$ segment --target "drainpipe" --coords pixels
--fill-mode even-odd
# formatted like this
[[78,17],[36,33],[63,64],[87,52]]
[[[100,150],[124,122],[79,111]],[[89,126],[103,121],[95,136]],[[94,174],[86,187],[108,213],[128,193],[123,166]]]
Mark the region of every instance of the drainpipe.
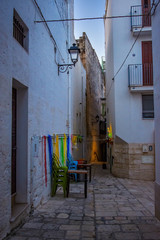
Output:
[[68,123],[67,121],[68,134],[70,137],[71,133],[71,125],[70,127],[71,121],[70,122],[71,114],[71,103],[70,105],[71,101],[71,77],[69,73],[67,74],[68,76],[68,112],[67,116],[68,114],[67,119]]
[[[67,74],[68,80],[68,106],[67,121],[67,127],[68,135],[71,136],[71,125],[70,127],[71,121],[70,122],[71,114],[71,75],[69,74],[69,70]],[[68,22],[67,41],[68,39],[68,49],[71,44],[71,39],[70,35],[71,31],[71,25],[70,27],[71,22]],[[68,18],[70,18],[70,5],[68,2]],[[68,57],[68,63],[70,60],[68,55]]]

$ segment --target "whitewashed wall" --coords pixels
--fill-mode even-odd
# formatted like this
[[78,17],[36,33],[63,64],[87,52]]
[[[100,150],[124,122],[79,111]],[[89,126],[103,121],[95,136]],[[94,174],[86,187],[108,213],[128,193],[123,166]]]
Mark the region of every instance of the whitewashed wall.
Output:
[[153,54],[154,72],[154,81],[155,105],[155,129],[156,129],[155,133],[156,151],[156,166],[157,164],[156,173],[156,180],[159,185],[160,185],[160,179],[159,162],[160,150],[159,146],[160,138],[160,111],[159,107],[160,91],[160,86],[159,82],[160,76],[159,66],[160,62],[160,53],[159,44],[158,40],[160,35],[159,23],[160,15],[160,8],[158,5],[158,7],[155,14],[152,19],[153,20],[152,27],[153,31],[152,29],[153,35],[152,33],[153,41]]
[[[135,38],[132,33],[130,23],[130,18],[123,18],[119,19],[106,20],[105,23],[106,49],[106,75],[107,83],[106,85],[107,103],[109,107],[109,119],[111,118],[113,122],[113,133],[115,130],[115,135],[121,138],[125,141],[129,143],[141,143],[154,142],[154,120],[142,120],[142,103],[141,94],[136,94],[130,93],[128,86],[128,64],[141,64],[142,60],[141,41],[151,41],[151,35],[141,36],[138,39],[127,60],[120,71],[115,78],[113,84],[112,79],[120,67],[134,42]],[[120,15],[130,15],[130,7],[133,5],[141,5],[141,1],[136,1],[126,0],[118,1],[114,0],[112,1],[108,1],[108,12],[107,16]],[[108,93],[111,83],[112,83],[112,87],[109,94]],[[114,124],[114,116],[115,118],[115,127]]]
[[[47,148],[47,186],[45,185],[44,158],[42,156],[42,141],[41,136],[51,134],[63,134],[69,132],[68,124],[69,114],[71,122],[71,108],[72,101],[70,101],[68,92],[69,80],[72,85],[72,76],[75,71],[83,77],[85,83],[85,72],[80,65],[80,70],[72,69],[69,74],[63,73],[58,74],[58,63],[69,63],[68,53],[68,49],[72,43],[73,37],[73,22],[70,27],[68,23],[48,23],[49,27],[54,39],[52,39],[44,23],[35,23],[34,20],[43,20],[37,7],[34,0],[24,1],[26,0],[1,0],[0,7],[0,90],[0,159],[1,163],[0,168],[0,187],[1,191],[0,202],[0,238],[4,237],[6,233],[10,231],[11,227],[10,223],[11,215],[11,133],[12,107],[12,87],[18,88],[18,119],[20,119],[18,123],[18,164],[17,168],[18,172],[18,181],[17,185],[18,191],[17,202],[28,204],[28,211],[31,206],[35,207],[39,204],[47,200],[50,195],[50,174],[48,152],[48,144]],[[73,0],[68,2],[61,0],[50,1],[36,0],[46,20],[47,19],[57,19],[66,18],[73,14]],[[28,52],[13,38],[13,11],[14,7],[29,29],[29,47]],[[35,155],[33,151],[33,143],[39,136],[39,142],[37,143],[38,149]],[[78,98],[77,102],[82,93],[75,95],[73,93],[77,86],[71,88],[71,95]],[[77,105],[73,105],[72,112],[76,111]],[[80,82],[82,77],[78,76]],[[71,126],[74,124],[70,123],[70,128],[72,130]]]
[[71,130],[72,134],[76,134],[82,136],[83,136],[83,141],[77,145],[77,148],[73,148],[72,151],[73,157],[76,159],[85,158],[86,152],[85,145],[86,147],[86,72],[81,62],[80,58],[79,56],[79,60],[75,67],[75,70],[73,74],[71,85],[72,89],[71,100],[72,104],[71,105]]
[[[104,22],[105,34],[105,53],[106,71],[106,105],[107,109],[106,110],[107,121],[108,127],[111,123],[112,124],[113,130],[113,134],[115,134],[115,102],[114,87],[115,89],[114,83],[112,79],[114,75],[114,60],[113,37],[113,25],[112,21],[106,21]],[[112,15],[112,6],[109,1],[109,3],[107,9],[107,15],[110,16]]]
[[153,67],[154,73],[154,97],[155,117],[155,163],[156,167],[155,194],[155,211],[156,215],[160,220],[160,157],[159,159],[160,154],[160,150],[159,146],[160,140],[160,111],[159,107],[160,103],[160,72],[159,68],[160,62],[160,52],[159,43],[160,31],[159,27],[160,17],[160,6],[158,6],[154,15],[152,18],[152,25],[153,51],[153,63],[154,69]]

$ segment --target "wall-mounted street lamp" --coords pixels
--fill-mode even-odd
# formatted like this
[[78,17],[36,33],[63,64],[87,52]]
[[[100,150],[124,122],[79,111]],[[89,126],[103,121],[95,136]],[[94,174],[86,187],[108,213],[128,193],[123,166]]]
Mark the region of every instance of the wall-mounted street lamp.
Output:
[[74,42],[73,44],[68,50],[69,53],[71,58],[72,64],[58,64],[58,74],[59,76],[59,72],[63,73],[67,71],[68,69],[72,69],[73,65],[74,67],[77,61],[78,61],[78,57],[80,52],[80,50],[76,45]]

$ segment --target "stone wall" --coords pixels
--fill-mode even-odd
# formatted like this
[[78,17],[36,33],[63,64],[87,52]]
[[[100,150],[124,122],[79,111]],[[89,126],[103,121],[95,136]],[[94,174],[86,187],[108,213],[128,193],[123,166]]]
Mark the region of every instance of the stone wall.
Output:
[[115,144],[114,149],[114,156],[112,170],[113,175],[120,177],[127,178],[129,178],[129,146],[126,142],[126,144],[123,143],[123,144],[118,143],[120,144]]
[[102,68],[96,53],[91,44],[86,34],[87,33],[83,33],[83,36],[78,39],[77,42],[79,46],[81,52],[80,55],[83,65],[86,71],[86,120],[87,140],[86,144],[87,148],[87,157],[88,161],[95,162],[100,161],[100,153],[99,132],[99,122],[96,122],[96,118],[97,114],[99,116],[99,120],[101,120],[101,100],[104,96],[105,86],[104,75],[102,71]]
[[115,144],[114,151],[114,159],[113,163],[112,172],[115,176],[125,178],[137,179],[142,180],[147,180],[154,181],[155,177],[155,171],[154,154],[155,150],[154,149],[154,144],[139,144],[117,143],[119,144]]

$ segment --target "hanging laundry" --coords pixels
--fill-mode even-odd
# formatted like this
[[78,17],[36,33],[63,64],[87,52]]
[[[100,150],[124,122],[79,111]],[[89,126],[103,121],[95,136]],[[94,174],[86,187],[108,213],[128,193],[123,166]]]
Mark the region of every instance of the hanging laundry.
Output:
[[70,151],[70,137],[68,135],[67,140],[67,159],[69,159]]
[[52,162],[53,150],[52,139],[51,135],[48,135],[48,145],[49,155],[50,169],[50,175],[52,175]]
[[56,139],[55,134],[53,134],[52,139],[53,149],[53,153],[57,152],[56,151]]
[[83,138],[81,138],[83,137],[79,135],[78,138],[78,142],[81,143],[82,143]]
[[112,124],[110,122],[110,126],[107,128],[108,134],[109,139],[112,139]]
[[69,151],[70,149],[71,156],[72,154],[72,148],[73,150],[72,141],[73,135],[71,133],[71,137],[70,141],[71,145]]
[[65,133],[64,136],[63,142],[64,148],[64,166],[66,166],[66,162],[67,152],[67,138]]
[[77,136],[72,135],[72,148],[78,149],[77,148]]
[[46,136],[43,136],[44,140],[44,160],[45,174],[45,184],[47,188],[47,167],[46,154]]
[[56,136],[56,140],[55,149],[55,153],[59,160],[59,139],[57,134]]
[[61,161],[63,167],[64,165],[64,148],[63,141],[63,137],[61,137],[61,152],[60,150],[61,156]]
[[43,148],[44,150],[43,136],[42,138],[42,142],[41,140],[42,147],[41,145],[42,157],[42,184],[44,187],[44,178],[43,180],[44,174],[44,153]]

